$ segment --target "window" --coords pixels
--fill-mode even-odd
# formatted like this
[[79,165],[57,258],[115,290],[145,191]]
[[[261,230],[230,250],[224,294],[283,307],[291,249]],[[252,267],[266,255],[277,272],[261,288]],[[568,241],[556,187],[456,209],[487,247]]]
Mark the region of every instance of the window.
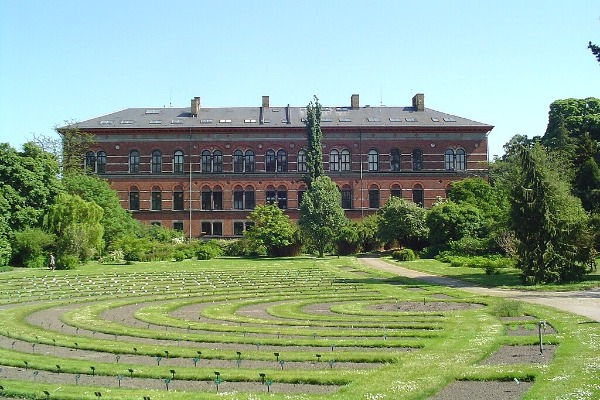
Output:
[[444,169],[447,171],[453,171],[455,168],[455,162],[454,151],[451,149],[447,149],[444,154]]
[[220,187],[216,186],[212,193],[213,200],[212,207],[213,210],[222,210],[223,208],[223,194]]
[[265,193],[265,198],[266,204],[274,204],[276,200],[277,191],[271,186],[269,187],[268,187]]
[[275,172],[276,170],[276,161],[275,154],[274,150],[270,149],[266,151],[265,160],[265,171],[268,172]]
[[183,151],[177,150],[179,151],[175,151],[173,158],[173,172],[176,173],[183,173],[184,171],[184,155]]
[[211,236],[212,234],[212,223],[210,222],[202,222],[201,225],[201,234],[207,236]]
[[329,160],[329,170],[332,171],[339,171],[340,169],[340,164],[339,151],[335,149],[334,149],[330,151]]
[[401,157],[399,149],[395,148],[393,148],[390,153],[390,171],[396,172],[401,170]]
[[106,173],[107,157],[105,152],[100,150],[97,154],[96,164],[97,172],[98,173]]
[[183,227],[183,222],[179,221],[174,221],[173,224],[173,229],[176,231],[183,232],[184,226]]
[[244,172],[244,158],[243,154],[241,150],[235,150],[233,154],[232,163],[233,161],[233,172],[240,173],[240,172]]
[[241,210],[244,209],[244,192],[242,188],[237,186],[234,190],[233,195],[233,208],[237,210]]
[[457,149],[456,151],[455,166],[456,170],[458,170],[462,171],[466,170],[466,154],[464,150],[462,149]]
[[184,193],[181,187],[176,187],[173,193],[173,210],[175,210],[179,211],[184,210]]
[[206,150],[203,150],[201,154],[201,171],[204,172],[212,172],[212,157],[210,151]]
[[223,210],[223,194],[220,187],[216,186],[214,190],[212,190],[207,186],[203,186],[201,194],[201,208],[204,210]]
[[213,222],[213,236],[221,236],[223,235],[222,222]]
[[378,187],[374,185],[369,189],[368,194],[368,198],[369,208],[377,209],[380,205],[380,192]]
[[201,195],[201,208],[204,210],[209,210],[211,209],[212,201],[212,192],[209,188],[205,186],[202,190]]
[[223,158],[222,153],[220,150],[215,150],[213,153],[213,170],[211,171],[218,173],[222,172],[222,162]]
[[344,209],[352,209],[352,191],[350,187],[348,186],[344,186],[341,190],[341,207]]
[[341,151],[340,166],[340,170],[343,171],[350,171],[351,169],[350,151],[348,149],[344,149]]
[[151,197],[151,210],[158,211],[162,210],[162,194],[159,187],[154,187],[152,188]]
[[302,201],[304,195],[306,191],[306,187],[304,186],[302,186],[298,189],[297,194],[297,205],[298,209],[300,208]]
[[132,173],[139,173],[139,169],[140,159],[139,152],[136,150],[134,150],[130,152],[129,159],[129,172]]
[[420,171],[422,170],[422,166],[423,158],[422,151],[419,149],[414,149],[412,153],[412,170],[415,171]]
[[162,171],[162,155],[160,151],[156,150],[152,152],[151,167],[151,172],[154,173],[161,173]]
[[378,171],[379,169],[379,155],[376,149],[371,149],[368,154],[368,171]]
[[88,151],[85,155],[85,166],[84,164],[85,171],[90,172],[96,172],[96,156],[94,152],[92,151]]
[[277,172],[287,172],[288,168],[287,161],[287,153],[284,149],[280,149],[277,153]]
[[419,206],[422,207],[424,206],[424,194],[423,187],[419,184],[418,184],[413,187],[412,194],[412,201]]
[[297,162],[297,171],[300,172],[307,172],[306,155],[306,151],[301,149],[298,153]]
[[283,210],[287,209],[287,189],[284,187],[280,187],[277,191],[277,202],[278,208],[282,209]]
[[201,234],[204,236],[222,236],[223,234],[222,226],[222,222],[217,222],[203,221],[205,222],[201,222]]
[[136,211],[138,211],[140,208],[139,195],[139,191],[137,187],[131,187],[129,193],[129,210]]
[[402,198],[402,190],[400,186],[396,184],[393,184],[390,190],[390,197],[395,197]]
[[236,236],[242,236],[244,231],[244,222],[236,221],[233,224],[233,234]]
[[251,186],[247,186],[245,191],[244,194],[244,208],[250,210],[254,209],[255,205],[255,195],[254,188]]
[[255,155],[253,151],[248,149],[245,153],[245,161],[244,159],[245,165],[245,172],[250,173],[255,171]]

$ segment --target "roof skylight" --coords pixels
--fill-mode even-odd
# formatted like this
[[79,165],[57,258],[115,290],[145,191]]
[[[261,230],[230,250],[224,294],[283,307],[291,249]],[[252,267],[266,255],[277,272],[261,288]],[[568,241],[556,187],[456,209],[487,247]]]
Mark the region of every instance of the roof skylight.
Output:
[[368,117],[368,122],[381,122],[381,119],[378,117]]
[[233,121],[230,119],[221,119],[220,118],[219,123],[230,123]]
[[447,117],[442,119],[446,122],[456,122],[458,121],[454,118],[450,117]]
[[128,124],[133,124],[134,121],[132,120],[122,120],[121,119],[120,124],[130,125]]
[[406,122],[417,122],[417,120],[415,118],[411,117],[409,118],[405,118]]
[[389,121],[392,122],[402,122],[402,119],[400,118],[389,118]]
[[162,120],[151,120],[150,119],[149,124],[162,124]]
[[213,119],[201,119],[200,122],[202,124],[208,124],[213,123]]
[[154,109],[149,109],[145,111],[145,114],[159,114],[160,112],[160,110]]

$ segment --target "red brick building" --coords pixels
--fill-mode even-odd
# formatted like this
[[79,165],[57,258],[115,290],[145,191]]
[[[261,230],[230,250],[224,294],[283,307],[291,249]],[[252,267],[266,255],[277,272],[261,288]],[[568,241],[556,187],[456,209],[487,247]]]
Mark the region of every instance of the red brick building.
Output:
[[[255,205],[274,201],[293,219],[297,218],[298,205],[305,187],[301,179],[306,167],[305,107],[270,106],[268,96],[263,96],[261,107],[206,108],[201,106],[199,97],[192,99],[190,108],[131,108],[79,123],[80,130],[95,134],[95,147],[85,155],[86,166],[108,180],[119,195],[123,207],[131,211],[138,220],[180,229],[193,236],[207,235],[228,237],[241,235],[246,226],[246,216]],[[399,196],[427,207],[445,194],[450,182],[469,176],[487,176],[487,137],[493,126],[424,108],[424,95],[417,93],[409,107],[384,107],[359,106],[359,96],[354,94],[349,105],[322,108],[323,156],[324,169],[341,190],[343,207],[348,217],[356,219],[374,212],[391,196]]]

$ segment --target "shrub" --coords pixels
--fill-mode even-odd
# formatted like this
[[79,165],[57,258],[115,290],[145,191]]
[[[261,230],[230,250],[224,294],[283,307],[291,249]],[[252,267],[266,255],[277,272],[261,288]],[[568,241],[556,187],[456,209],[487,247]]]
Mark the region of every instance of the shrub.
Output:
[[126,260],[125,259],[124,254],[122,250],[114,250],[110,252],[106,255],[107,256],[102,257],[101,262],[104,263],[121,263]]
[[469,237],[463,237],[458,240],[448,242],[449,249],[454,255],[475,256],[484,255],[488,251],[489,245],[489,240],[486,238],[476,238],[468,236]]
[[11,255],[11,246],[8,240],[0,235],[0,267],[3,266],[7,265],[10,259]]
[[72,270],[77,268],[79,264],[79,260],[78,256],[65,254],[58,257],[56,261],[56,269],[59,270]]
[[415,253],[412,249],[400,249],[402,250],[397,250],[392,253],[392,258],[398,261],[413,261],[417,259],[417,257]]
[[176,262],[180,262],[186,259],[185,253],[182,251],[177,250],[173,252],[173,257]]
[[221,256],[223,253],[221,248],[215,241],[211,240],[212,241],[202,242],[197,246],[196,251],[196,255],[199,260],[207,260]]
[[46,266],[46,261],[49,250],[56,241],[56,237],[38,228],[27,228],[14,234],[12,250],[12,264],[18,266],[23,266],[29,268],[41,268]]
[[516,300],[508,300],[502,299],[495,304],[492,308],[491,313],[499,317],[513,317],[522,316],[523,314],[521,307],[522,307],[522,303]]

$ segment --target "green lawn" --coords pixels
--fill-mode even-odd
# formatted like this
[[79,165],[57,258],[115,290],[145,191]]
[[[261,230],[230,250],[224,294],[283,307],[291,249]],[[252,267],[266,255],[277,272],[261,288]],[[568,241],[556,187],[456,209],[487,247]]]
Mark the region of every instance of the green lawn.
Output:
[[[526,290],[547,291],[562,291],[583,290],[598,287],[600,287],[600,269],[586,275],[583,281],[563,284],[547,284],[531,286],[523,285],[520,279],[520,270],[513,268],[506,268],[500,269],[498,274],[487,275],[483,268],[453,267],[447,263],[443,263],[434,259],[422,259],[410,262],[398,262],[388,258],[389,262],[396,263],[406,268],[429,273],[458,279],[473,283],[480,286],[489,287],[503,287]],[[600,258],[597,258],[597,264],[600,265]]]
[[[426,399],[454,380],[534,381],[525,399],[592,399],[600,397],[600,326],[581,317],[526,303],[509,304],[503,299],[490,298],[368,270],[352,257],[318,259],[303,257],[285,259],[235,259],[107,265],[90,264],[73,271],[15,270],[0,275],[0,396],[45,399],[47,390],[49,399],[96,399],[95,391],[101,393],[103,399],[243,399]],[[557,331],[545,336],[545,344],[559,345],[550,364],[529,364],[484,365],[479,363],[503,345],[538,345],[537,321],[544,319]],[[142,379],[160,383],[176,371],[174,382],[180,390],[134,389],[133,382]],[[521,324],[531,335],[511,336],[521,323],[500,318],[498,309],[536,318]],[[76,376],[87,378],[91,375],[110,378],[104,386],[89,386],[75,381]],[[444,266],[429,259],[408,264],[425,270]],[[27,370],[23,380],[6,377],[14,369]],[[212,383],[217,370],[222,378],[220,394]],[[184,389],[199,381],[208,383],[207,389]],[[281,392],[287,384],[300,388],[300,393]],[[41,377],[50,372],[59,382],[44,381]],[[272,384],[268,390],[260,381],[263,373]],[[315,387],[329,388],[330,394],[320,393]]]

